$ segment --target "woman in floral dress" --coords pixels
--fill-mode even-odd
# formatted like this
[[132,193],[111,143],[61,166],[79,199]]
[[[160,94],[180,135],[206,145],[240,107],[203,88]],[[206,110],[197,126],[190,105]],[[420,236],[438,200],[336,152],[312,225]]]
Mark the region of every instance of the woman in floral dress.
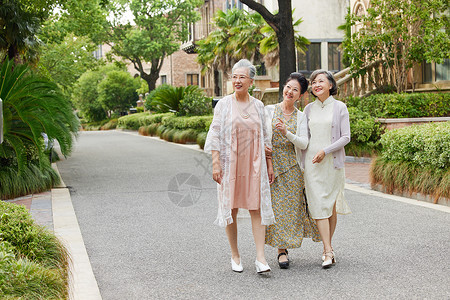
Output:
[[272,205],[275,217],[276,223],[267,227],[266,232],[266,244],[278,248],[278,260],[280,268],[285,269],[289,268],[288,248],[297,248],[301,246],[304,237],[310,237],[315,241],[320,241],[320,237],[314,220],[309,216],[303,192],[304,186],[303,172],[301,168],[301,150],[306,149],[308,141],[305,115],[293,105],[307,89],[308,83],[304,76],[300,73],[294,72],[288,78],[283,90],[283,101],[279,104],[266,106],[267,127],[272,131],[272,149],[271,154],[275,180],[271,186]]

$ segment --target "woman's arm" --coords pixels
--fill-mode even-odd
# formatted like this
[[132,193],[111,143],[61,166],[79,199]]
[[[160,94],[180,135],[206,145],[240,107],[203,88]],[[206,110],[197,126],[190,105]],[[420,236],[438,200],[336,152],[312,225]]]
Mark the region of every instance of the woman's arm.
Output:
[[299,149],[303,150],[307,148],[309,141],[308,137],[307,126],[306,115],[302,113],[300,111],[297,113],[301,114],[298,121],[299,123],[297,127],[297,131],[296,134],[294,134],[287,130],[286,136],[288,139],[290,141]]
[[216,150],[212,150],[211,152],[212,154],[213,174],[213,180],[217,182],[220,185],[223,177],[223,174],[220,161],[220,152]]
[[347,108],[344,103],[340,110],[340,114],[339,119],[340,123],[339,125],[340,127],[339,138],[331,143],[332,144],[323,149],[325,153],[326,154],[331,153],[337,151],[341,149],[350,142],[350,130],[349,113]]

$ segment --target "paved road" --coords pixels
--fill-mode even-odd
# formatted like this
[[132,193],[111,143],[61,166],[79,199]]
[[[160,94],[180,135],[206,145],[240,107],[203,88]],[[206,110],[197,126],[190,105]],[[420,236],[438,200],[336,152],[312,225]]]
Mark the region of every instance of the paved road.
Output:
[[321,244],[305,240],[302,248],[290,250],[292,265],[290,270],[280,270],[276,264],[276,249],[266,247],[267,258],[274,271],[267,276],[260,276],[255,273],[254,264],[255,255],[249,219],[244,216],[239,219],[239,239],[244,272],[240,274],[231,272],[229,264],[229,250],[224,230],[213,225],[216,212],[216,188],[208,173],[210,161],[203,153],[161,141],[118,131],[103,132],[86,132],[81,134],[73,154],[69,159],[57,164],[65,183],[70,187],[73,204],[92,265],[103,299],[289,299],[315,298],[354,299],[450,299],[449,257],[450,241],[450,214],[443,212],[346,190],[346,196],[353,211],[352,215],[340,216],[334,242],[338,264],[329,270],[320,269]]

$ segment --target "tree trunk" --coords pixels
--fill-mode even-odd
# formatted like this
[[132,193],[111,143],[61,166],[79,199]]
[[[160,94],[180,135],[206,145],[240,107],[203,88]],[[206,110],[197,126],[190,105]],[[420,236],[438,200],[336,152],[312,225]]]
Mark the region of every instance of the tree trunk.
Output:
[[278,0],[279,8],[279,24],[280,32],[277,32],[277,37],[279,45],[280,52],[279,69],[280,67],[279,80],[279,99],[281,103],[283,96],[283,86],[286,80],[292,72],[296,72],[296,57],[294,37],[294,33],[292,15],[291,0]]
[[292,9],[291,0],[278,0],[279,12],[275,15],[271,14],[263,5],[252,0],[241,0],[241,2],[245,4],[250,8],[259,13],[264,19],[274,30],[277,36],[280,51],[279,56],[280,57],[279,64],[279,100],[282,101],[283,96],[282,91],[283,86],[290,73],[296,71],[296,58],[294,38],[294,31],[292,23]]

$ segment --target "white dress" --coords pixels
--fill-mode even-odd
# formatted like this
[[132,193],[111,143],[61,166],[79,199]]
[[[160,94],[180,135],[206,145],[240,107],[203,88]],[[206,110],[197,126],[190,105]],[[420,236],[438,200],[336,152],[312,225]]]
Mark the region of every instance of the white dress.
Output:
[[313,104],[310,111],[309,121],[310,139],[305,158],[305,174],[304,172],[306,194],[309,212],[313,219],[324,219],[329,218],[332,214],[334,205],[336,201],[340,202],[344,201],[343,195],[345,184],[345,177],[344,168],[338,169],[334,168],[333,153],[328,153],[320,163],[312,163],[313,157],[321,150],[331,144],[331,130],[334,106],[334,99],[331,97],[323,102],[316,100]]

